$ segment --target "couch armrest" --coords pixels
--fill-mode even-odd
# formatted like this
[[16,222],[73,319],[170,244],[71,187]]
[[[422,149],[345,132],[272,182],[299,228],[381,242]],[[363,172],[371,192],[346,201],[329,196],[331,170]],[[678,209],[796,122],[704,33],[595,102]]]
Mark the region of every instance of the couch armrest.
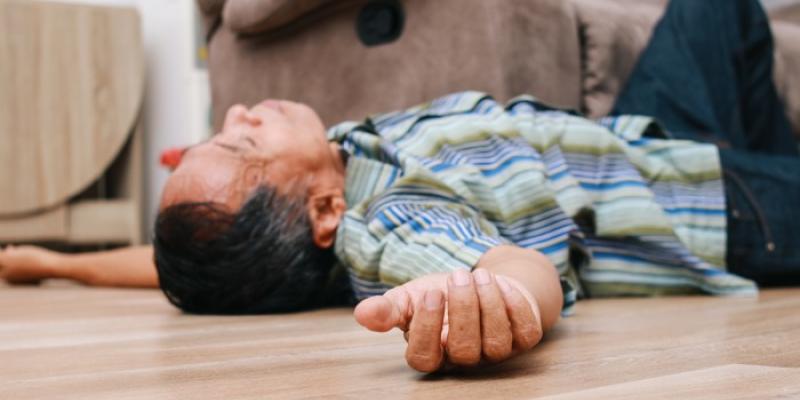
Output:
[[197,0],[197,4],[199,9],[204,16],[209,17],[214,17],[220,15],[226,0]]
[[[234,32],[244,34],[254,34],[279,28],[332,1],[333,0],[226,0],[222,11],[224,23]],[[211,2],[214,0],[197,0],[203,2]]]
[[360,41],[355,28],[366,0],[335,0],[299,16],[292,22],[267,34],[251,35],[233,31],[226,20],[209,43],[209,67],[215,128],[221,127],[227,108],[236,103],[253,104],[267,97],[288,99],[305,103],[313,107],[327,125],[349,119],[359,120],[372,113],[400,109],[424,102],[452,92],[467,90],[485,91],[503,102],[522,93],[533,94],[546,103],[576,109],[580,104],[580,56],[577,29],[572,6],[565,0],[403,0],[404,26],[402,34],[393,42],[377,46],[366,46]]
[[205,36],[208,38],[219,24],[220,18],[226,0],[196,0],[197,5],[203,19],[205,28]]

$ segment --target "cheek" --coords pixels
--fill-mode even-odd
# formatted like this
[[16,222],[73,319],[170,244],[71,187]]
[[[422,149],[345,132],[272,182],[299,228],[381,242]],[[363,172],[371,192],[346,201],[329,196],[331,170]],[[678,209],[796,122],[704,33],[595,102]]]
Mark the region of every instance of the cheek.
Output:
[[266,174],[265,173],[263,166],[257,165],[253,165],[245,167],[243,174],[241,182],[244,187],[243,189],[248,189],[253,188],[261,184],[264,180]]
[[292,185],[294,177],[298,175],[293,166],[297,163],[277,161],[279,162],[271,162],[268,166],[258,163],[251,164],[245,167],[237,180],[236,189],[244,193],[248,193],[260,186],[266,184],[277,188],[284,189]]
[[285,194],[299,194],[303,193],[311,176],[307,168],[301,167],[302,163],[294,162],[290,163],[283,163],[280,165],[271,165],[269,169],[264,177],[263,181],[277,188],[280,193]]

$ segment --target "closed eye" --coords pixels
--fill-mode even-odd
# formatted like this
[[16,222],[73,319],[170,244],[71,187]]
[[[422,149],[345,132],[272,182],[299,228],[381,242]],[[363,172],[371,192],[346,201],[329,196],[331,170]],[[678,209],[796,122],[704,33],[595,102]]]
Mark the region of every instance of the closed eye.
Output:
[[219,142],[215,142],[214,144],[226,150],[236,153],[241,153],[243,149],[240,147],[224,143]]

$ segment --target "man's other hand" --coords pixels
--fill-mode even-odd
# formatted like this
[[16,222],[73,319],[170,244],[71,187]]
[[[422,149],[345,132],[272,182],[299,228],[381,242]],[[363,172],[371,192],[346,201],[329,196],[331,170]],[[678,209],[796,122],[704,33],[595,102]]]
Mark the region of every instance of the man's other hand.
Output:
[[406,360],[409,366],[421,372],[434,372],[447,365],[466,367],[475,366],[482,362],[497,363],[532,348],[541,340],[543,332],[538,304],[520,283],[509,277],[497,276],[484,269],[476,269],[472,274],[462,269],[450,274],[434,274],[419,278],[390,290],[383,295],[364,300],[355,309],[355,318],[363,326],[372,331],[385,332],[395,327],[404,331],[407,342]]
[[35,284],[46,278],[53,277],[56,264],[58,258],[58,254],[40,247],[30,246],[8,246],[0,249],[0,280],[4,280],[11,284]]

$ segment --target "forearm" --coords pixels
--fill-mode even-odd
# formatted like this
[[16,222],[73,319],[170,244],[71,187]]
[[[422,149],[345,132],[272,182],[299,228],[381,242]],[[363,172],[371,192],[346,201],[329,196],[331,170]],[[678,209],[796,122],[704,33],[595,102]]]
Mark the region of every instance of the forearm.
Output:
[[130,247],[107,251],[64,255],[53,265],[53,277],[58,278],[71,279],[92,286],[151,288],[158,288],[158,278],[153,259],[153,251],[152,246],[141,246],[139,247]]
[[538,252],[514,246],[498,246],[485,253],[478,262],[476,268],[484,268],[496,274],[512,278],[530,294],[538,304],[543,331],[547,331],[556,323],[559,318],[563,303],[563,297],[558,274],[554,266],[545,256]]

